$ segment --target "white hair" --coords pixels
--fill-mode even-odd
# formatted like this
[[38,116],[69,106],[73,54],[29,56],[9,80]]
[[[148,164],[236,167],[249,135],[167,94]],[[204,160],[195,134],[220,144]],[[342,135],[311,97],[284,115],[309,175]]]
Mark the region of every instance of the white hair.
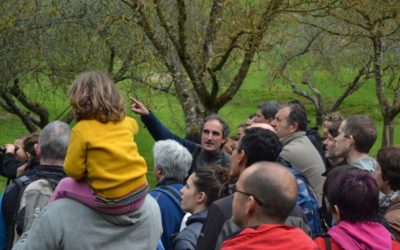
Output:
[[166,178],[175,178],[179,180],[186,178],[192,162],[192,156],[188,150],[180,144],[173,140],[170,139],[166,140],[161,140],[156,142],[153,148],[153,154],[155,167],[161,168]]

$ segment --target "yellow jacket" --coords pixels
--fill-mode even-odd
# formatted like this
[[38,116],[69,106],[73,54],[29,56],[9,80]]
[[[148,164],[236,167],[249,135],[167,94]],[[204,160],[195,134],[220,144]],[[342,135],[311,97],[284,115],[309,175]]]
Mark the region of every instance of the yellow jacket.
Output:
[[143,185],[147,183],[146,175],[147,167],[145,160],[139,153],[133,136],[138,132],[138,124],[133,118],[125,117],[121,122],[113,123],[115,122],[102,123],[96,120],[80,120],[72,130],[70,142],[64,165],[64,169],[67,175],[76,180],[86,179],[91,187],[95,192],[108,199],[120,197],[132,192]]

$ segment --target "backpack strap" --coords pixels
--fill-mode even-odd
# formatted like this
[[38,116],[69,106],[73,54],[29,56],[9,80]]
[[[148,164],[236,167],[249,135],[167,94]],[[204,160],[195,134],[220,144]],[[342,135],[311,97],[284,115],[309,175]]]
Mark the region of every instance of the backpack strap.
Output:
[[[15,235],[15,231],[14,229],[17,221],[19,209],[20,209],[20,202],[22,198],[24,191],[29,184],[33,181],[30,177],[24,175],[20,177],[15,179],[14,182],[18,189],[18,196],[16,202],[15,210],[14,210],[12,215],[10,227],[8,228],[7,229],[8,236],[7,245],[6,249],[11,249],[13,245],[14,241],[13,242]],[[3,205],[4,207],[4,203],[3,201]]]
[[331,241],[331,239],[329,235],[325,235],[321,236],[323,237],[326,247],[327,250],[332,250]]
[[180,204],[182,199],[180,194],[179,191],[169,185],[163,185],[154,189],[153,191],[157,191],[162,193],[166,195],[180,208]]

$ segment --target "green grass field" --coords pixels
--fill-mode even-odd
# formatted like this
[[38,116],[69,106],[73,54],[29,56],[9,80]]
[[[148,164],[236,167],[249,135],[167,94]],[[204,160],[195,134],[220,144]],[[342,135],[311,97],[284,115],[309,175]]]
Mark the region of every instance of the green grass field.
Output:
[[[299,99],[304,103],[308,112],[311,125],[315,124],[315,114],[313,106],[306,100],[294,94],[290,91],[289,86],[277,81],[271,82],[266,73],[262,71],[255,71],[251,71],[242,87],[233,100],[220,111],[220,115],[225,118],[231,129],[233,135],[236,131],[236,126],[241,123],[245,122],[249,114],[254,113],[257,105],[260,101],[275,99],[281,102],[285,102],[292,99]],[[184,135],[184,125],[182,112],[175,98],[173,97],[143,89],[134,89],[126,83],[121,83],[119,88],[145,102],[148,106],[166,126],[179,135]],[[378,103],[375,94],[375,88],[373,82],[369,82],[344,102],[339,111],[345,116],[353,114],[366,114],[375,120],[378,128],[378,139],[372,150],[371,154],[375,155],[381,144],[382,119],[380,115]],[[0,140],[0,144],[11,143],[19,135],[28,133],[19,119],[15,116],[0,110],[0,127],[1,133]],[[51,114],[51,119],[55,119],[57,114],[67,107],[66,98],[66,92],[63,88],[55,92],[46,92],[40,93],[36,92],[37,98],[43,101],[50,110]],[[152,155],[152,148],[154,141],[148,133],[146,129],[141,126],[139,133],[135,139],[138,145],[140,152],[146,160],[149,168],[148,175],[152,188],[155,184],[152,171],[153,162]],[[328,86],[319,85],[320,90],[326,98],[327,103],[332,102],[342,91],[341,87],[328,85]],[[128,115],[135,117],[140,122],[140,118],[128,111]],[[5,181],[2,177],[0,185],[0,190],[4,185]],[[395,142],[398,146],[400,143],[400,138],[398,135]],[[398,128],[399,122],[399,117],[396,123],[396,128]],[[325,80],[320,82],[329,82],[329,78]]]

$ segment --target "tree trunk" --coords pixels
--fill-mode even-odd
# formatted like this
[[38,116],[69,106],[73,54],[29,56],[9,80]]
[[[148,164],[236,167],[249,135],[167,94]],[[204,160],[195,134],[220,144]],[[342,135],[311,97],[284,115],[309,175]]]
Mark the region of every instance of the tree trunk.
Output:
[[189,88],[190,85],[189,80],[182,77],[175,77],[175,84],[179,101],[183,110],[186,129],[185,133],[188,134],[194,131],[198,131],[203,120],[205,116],[204,108],[195,92]]
[[382,147],[395,145],[394,144],[394,118],[389,117],[384,114],[382,114],[384,118],[384,124],[382,134]]

